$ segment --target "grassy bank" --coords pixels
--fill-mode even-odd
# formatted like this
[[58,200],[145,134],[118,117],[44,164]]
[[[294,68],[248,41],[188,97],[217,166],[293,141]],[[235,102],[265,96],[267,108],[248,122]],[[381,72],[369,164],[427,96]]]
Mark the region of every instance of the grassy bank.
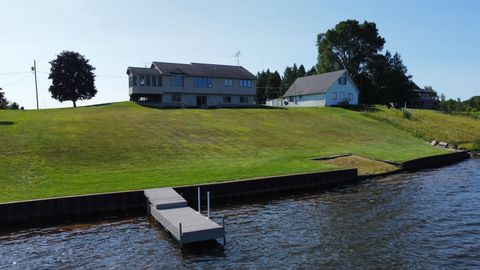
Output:
[[393,109],[388,109],[385,107],[377,107],[378,110],[372,112],[364,113],[364,115],[383,122],[387,124],[398,128],[427,141],[432,141],[434,140],[447,142],[452,145],[456,145],[462,149],[473,150],[480,150],[480,120],[468,115],[451,115],[435,111],[425,110],[411,110],[412,114],[410,120],[404,117],[402,111]]
[[337,108],[313,108],[281,110],[251,109],[193,110],[162,110],[146,108],[128,102],[94,107],[32,111],[0,111],[0,143],[2,147],[0,154],[0,202],[47,197],[189,184],[283,174],[329,170],[340,167],[336,164],[309,160],[312,158],[347,153],[369,158],[385,159],[399,162],[420,157],[444,153],[421,140],[398,128],[402,126],[391,123],[389,111],[385,113],[385,120],[381,112],[373,115]]

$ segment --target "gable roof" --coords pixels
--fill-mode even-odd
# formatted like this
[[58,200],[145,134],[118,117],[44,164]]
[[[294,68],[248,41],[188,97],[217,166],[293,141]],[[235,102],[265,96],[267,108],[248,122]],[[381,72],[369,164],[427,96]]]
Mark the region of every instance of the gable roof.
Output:
[[255,80],[256,76],[251,73],[247,70],[241,66],[222,65],[216,64],[193,63],[189,64],[174,63],[158,62],[153,62],[150,68],[158,70],[162,74],[183,74],[187,76],[200,77],[222,78],[235,79],[246,79]]
[[129,75],[131,73],[146,75],[160,75],[160,73],[158,70],[150,68],[132,67],[128,67],[127,71],[127,75]]
[[346,74],[348,75],[347,70],[341,70],[337,71],[331,72],[315,75],[297,78],[284,95],[284,97],[293,96],[314,94],[325,93],[332,85],[338,81],[338,79]]

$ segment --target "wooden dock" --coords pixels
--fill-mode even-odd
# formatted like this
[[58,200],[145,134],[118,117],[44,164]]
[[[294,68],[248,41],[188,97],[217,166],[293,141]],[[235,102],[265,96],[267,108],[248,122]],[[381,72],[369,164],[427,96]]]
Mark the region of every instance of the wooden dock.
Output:
[[223,238],[225,243],[225,235],[224,224],[221,226],[188,206],[187,201],[172,188],[160,188],[158,189],[150,189],[144,191],[149,203],[148,208],[150,215],[154,217],[181,245],[215,239]]

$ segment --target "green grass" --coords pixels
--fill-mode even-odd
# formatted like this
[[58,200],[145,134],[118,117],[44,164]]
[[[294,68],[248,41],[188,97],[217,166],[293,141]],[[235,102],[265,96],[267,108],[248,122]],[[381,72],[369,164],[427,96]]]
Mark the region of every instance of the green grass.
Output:
[[[432,147],[426,142],[409,134],[387,121],[379,121],[364,113],[336,108],[303,108],[284,110],[249,109],[197,110],[191,109],[167,110],[152,109],[125,102],[110,105],[69,109],[57,109],[34,111],[0,111],[0,186],[0,202],[79,194],[104,192],[190,184],[294,173],[321,171],[336,169],[337,165],[311,160],[311,158],[346,153],[350,153],[369,158],[385,159],[399,162],[420,157],[445,153]],[[372,116],[379,119],[380,113]],[[414,113],[414,118],[420,116]]]
[[363,113],[365,115],[403,130],[415,136],[423,139],[427,141],[432,141],[434,140],[447,142],[452,145],[456,145],[463,149],[470,150],[480,150],[480,120],[468,115],[450,115],[436,111],[424,110],[412,110],[411,119],[405,118],[401,110],[389,109],[385,107],[377,107],[378,111]]

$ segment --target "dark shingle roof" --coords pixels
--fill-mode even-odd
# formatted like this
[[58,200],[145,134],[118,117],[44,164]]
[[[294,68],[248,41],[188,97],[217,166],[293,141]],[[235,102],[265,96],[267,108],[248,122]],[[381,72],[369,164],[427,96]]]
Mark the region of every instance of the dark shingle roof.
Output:
[[338,71],[309,76],[297,78],[284,95],[285,97],[302,95],[317,94],[326,92],[334,83],[338,81],[338,79],[346,73],[346,70],[340,70]]
[[253,80],[257,77],[244,68],[240,66],[221,65],[215,64],[192,63],[190,64],[170,63],[162,62],[153,62],[151,67],[156,67],[162,74],[177,73],[184,74],[188,76],[201,77],[224,78],[239,79],[249,79]]
[[152,75],[158,75],[162,74],[156,69],[152,68],[131,67],[128,67],[127,72],[127,74],[133,73],[135,74]]

